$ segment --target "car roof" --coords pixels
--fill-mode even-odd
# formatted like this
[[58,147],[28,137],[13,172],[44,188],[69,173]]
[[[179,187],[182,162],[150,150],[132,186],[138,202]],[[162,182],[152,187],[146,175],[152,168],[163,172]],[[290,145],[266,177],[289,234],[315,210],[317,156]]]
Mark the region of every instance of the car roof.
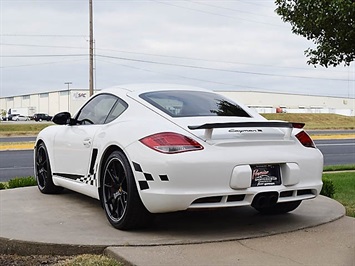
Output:
[[146,92],[158,91],[175,90],[179,90],[200,91],[211,91],[202,88],[188,85],[175,84],[155,83],[143,83],[141,84],[128,84],[120,85],[104,89],[100,92],[110,92],[116,94],[121,91],[126,91],[126,93],[133,93],[137,95],[138,94]]

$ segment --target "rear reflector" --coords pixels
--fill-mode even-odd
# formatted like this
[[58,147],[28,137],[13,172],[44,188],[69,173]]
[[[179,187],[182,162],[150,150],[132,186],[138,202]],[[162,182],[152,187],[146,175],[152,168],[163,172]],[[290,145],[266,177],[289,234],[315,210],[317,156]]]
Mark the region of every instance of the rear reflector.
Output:
[[163,132],[165,133],[160,133],[148,136],[140,140],[140,142],[152,149],[153,149],[159,152],[171,154],[175,153],[179,153],[191,151],[202,150],[204,147],[194,140],[181,134],[169,132]]
[[296,133],[296,138],[300,141],[302,145],[306,147],[315,148],[315,145],[313,141],[309,135],[304,131],[302,131],[297,134]]

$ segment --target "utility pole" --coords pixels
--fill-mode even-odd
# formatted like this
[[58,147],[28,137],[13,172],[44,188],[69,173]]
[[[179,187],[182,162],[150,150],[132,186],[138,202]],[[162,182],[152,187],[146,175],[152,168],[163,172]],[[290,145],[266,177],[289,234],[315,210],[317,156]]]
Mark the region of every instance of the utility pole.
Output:
[[93,13],[92,0],[89,0],[89,29],[90,33],[89,48],[89,95],[92,96],[94,91],[93,86]]
[[66,84],[68,89],[68,112],[70,112],[70,103],[69,105],[70,101],[70,84],[71,86],[72,82],[66,82],[63,84]]

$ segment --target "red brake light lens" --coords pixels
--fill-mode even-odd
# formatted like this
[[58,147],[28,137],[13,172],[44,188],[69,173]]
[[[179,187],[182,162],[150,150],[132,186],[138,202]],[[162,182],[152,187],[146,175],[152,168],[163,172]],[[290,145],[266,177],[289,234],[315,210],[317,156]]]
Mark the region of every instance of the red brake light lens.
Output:
[[170,154],[176,153],[180,153],[190,151],[202,150],[203,146],[196,141],[190,138],[180,134],[176,133],[169,132],[160,133],[151,135],[144,138],[140,139],[140,142],[152,149],[153,149],[159,152]]
[[315,148],[315,145],[313,141],[309,135],[304,131],[302,131],[297,134],[296,133],[296,138],[299,140],[302,145],[306,147]]

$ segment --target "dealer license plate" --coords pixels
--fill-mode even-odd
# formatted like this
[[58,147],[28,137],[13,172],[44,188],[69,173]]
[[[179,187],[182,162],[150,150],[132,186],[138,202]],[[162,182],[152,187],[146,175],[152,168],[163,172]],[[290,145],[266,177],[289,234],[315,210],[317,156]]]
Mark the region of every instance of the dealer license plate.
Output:
[[252,178],[251,187],[269,186],[281,185],[280,166],[278,165],[270,164],[266,164],[264,165],[251,165],[252,173]]

